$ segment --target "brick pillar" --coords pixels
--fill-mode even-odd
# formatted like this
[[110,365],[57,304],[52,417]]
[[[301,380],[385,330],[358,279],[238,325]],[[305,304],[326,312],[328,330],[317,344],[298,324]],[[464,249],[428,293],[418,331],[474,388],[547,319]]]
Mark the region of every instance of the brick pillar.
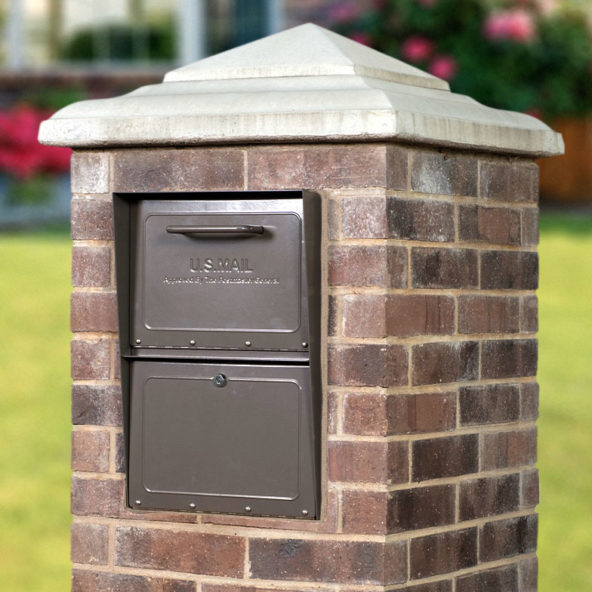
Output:
[[[133,149],[75,152],[73,163],[73,292],[72,301],[73,449],[72,528],[73,592],[313,592],[406,590],[410,592],[536,591],[536,427],[538,389],[536,382],[538,173],[534,160],[382,143]],[[317,190],[323,197],[324,414],[322,518],[318,521],[128,510],[124,505],[123,440],[116,315],[111,202],[112,192],[150,192],[293,189]]]

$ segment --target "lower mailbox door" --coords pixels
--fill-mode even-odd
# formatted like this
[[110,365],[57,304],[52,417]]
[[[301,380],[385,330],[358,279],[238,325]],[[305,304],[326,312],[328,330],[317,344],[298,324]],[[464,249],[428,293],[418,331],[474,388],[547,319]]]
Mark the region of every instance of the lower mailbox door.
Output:
[[317,514],[317,479],[315,473],[311,394],[308,368],[300,366],[275,366],[150,362],[135,361],[132,366],[129,484],[129,503],[134,508],[159,509],[287,516],[314,518]]

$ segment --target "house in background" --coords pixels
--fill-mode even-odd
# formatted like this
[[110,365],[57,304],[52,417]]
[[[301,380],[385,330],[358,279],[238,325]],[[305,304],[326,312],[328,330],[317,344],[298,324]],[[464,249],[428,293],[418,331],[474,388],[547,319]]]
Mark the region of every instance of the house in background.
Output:
[[36,69],[53,69],[73,63],[98,68],[153,64],[185,64],[304,22],[329,23],[332,15],[351,4],[358,10],[371,5],[373,0],[346,3],[341,0],[71,0],[4,0],[0,6],[0,21],[4,29],[0,44],[0,67],[13,71]]

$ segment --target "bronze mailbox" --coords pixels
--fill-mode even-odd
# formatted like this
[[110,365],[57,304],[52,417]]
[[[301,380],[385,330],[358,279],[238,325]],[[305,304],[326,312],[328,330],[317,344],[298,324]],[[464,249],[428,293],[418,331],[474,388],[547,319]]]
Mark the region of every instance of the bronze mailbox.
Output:
[[290,191],[270,192],[170,194],[117,194],[114,199],[118,293],[127,454],[128,504],[134,509],[159,509],[312,518],[318,517],[320,501],[320,202],[317,194]]

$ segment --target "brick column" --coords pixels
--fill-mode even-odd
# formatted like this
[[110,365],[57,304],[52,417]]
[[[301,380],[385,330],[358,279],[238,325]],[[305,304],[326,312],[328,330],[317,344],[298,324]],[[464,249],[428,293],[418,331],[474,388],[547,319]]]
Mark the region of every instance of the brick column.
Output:
[[[72,315],[73,435],[72,548],[74,592],[121,590],[127,592],[337,592],[404,590],[411,592],[536,591],[536,427],[538,389],[536,382],[538,174],[534,160],[379,143],[134,149],[74,152],[72,234],[74,239]],[[298,189],[318,191],[323,197],[325,347],[322,518],[316,521],[128,510],[124,504],[121,395],[118,359],[111,203],[112,192],[149,192]]]

